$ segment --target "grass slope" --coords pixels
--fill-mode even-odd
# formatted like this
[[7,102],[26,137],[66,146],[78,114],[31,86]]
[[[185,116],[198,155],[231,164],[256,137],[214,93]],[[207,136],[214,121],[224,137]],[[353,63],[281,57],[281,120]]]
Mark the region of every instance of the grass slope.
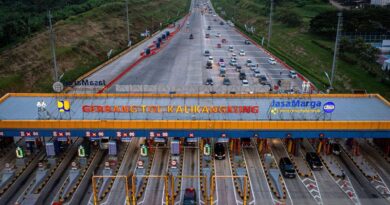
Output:
[[[58,65],[61,71],[65,73],[63,81],[73,81],[86,72],[92,69],[106,60],[108,50],[113,49],[115,55],[127,47],[127,33],[125,19],[125,10],[124,1],[118,1],[116,2],[108,2],[100,6],[78,15],[72,16],[64,20],[57,22],[54,26],[56,37],[56,49]],[[51,92],[52,78],[52,69],[53,65],[51,59],[49,36],[47,31],[42,31],[24,42],[13,48],[5,50],[0,53],[0,95],[9,92]],[[160,22],[166,25],[171,21],[175,20],[184,15],[188,10],[190,0],[161,0],[157,1],[143,0],[129,0],[129,16],[132,42],[136,43],[141,40],[140,33],[147,29],[153,31],[157,31],[160,27]]]
[[[334,42],[319,37],[311,34],[308,31],[310,19],[319,13],[335,9],[330,4],[317,0],[297,0],[295,1],[286,1],[283,3],[275,6],[271,43],[268,49],[295,69],[303,74],[321,90],[325,90],[329,84],[324,72],[331,73],[332,57],[332,51],[321,47],[317,44],[323,45],[329,48],[333,48]],[[268,1],[262,0],[244,0],[240,1],[232,0],[211,0],[218,13],[227,19],[232,19],[238,27],[243,30],[244,24],[256,27],[255,35],[249,35],[260,42],[263,35],[267,40],[268,28]],[[335,92],[349,92],[353,89],[364,89],[371,93],[379,93],[390,100],[390,87],[382,82],[377,78],[370,76],[364,69],[357,65],[352,65],[338,58],[334,84]],[[278,12],[284,9],[288,9],[296,11],[302,18],[303,24],[298,27],[289,27],[277,21]]]

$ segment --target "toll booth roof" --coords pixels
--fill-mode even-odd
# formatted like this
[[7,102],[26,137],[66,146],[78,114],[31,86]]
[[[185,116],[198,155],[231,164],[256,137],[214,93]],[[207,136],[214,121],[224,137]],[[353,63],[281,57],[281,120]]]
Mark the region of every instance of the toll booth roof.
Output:
[[269,120],[284,121],[303,120],[352,121],[390,121],[390,104],[380,96],[376,94],[361,94],[357,95],[349,94],[288,95],[284,94],[231,94],[198,94],[177,94],[171,95],[163,94],[57,94],[8,94],[0,99],[0,120],[130,120],[233,120],[254,121]]

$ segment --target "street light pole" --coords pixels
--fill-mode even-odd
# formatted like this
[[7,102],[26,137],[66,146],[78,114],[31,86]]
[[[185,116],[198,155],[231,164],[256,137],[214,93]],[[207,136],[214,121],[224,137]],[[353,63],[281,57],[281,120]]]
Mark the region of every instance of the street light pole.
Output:
[[272,22],[273,8],[273,4],[274,4],[273,0],[271,0],[270,9],[269,24],[268,38],[267,47],[269,47],[271,38],[272,30]]
[[52,57],[54,68],[53,66],[54,72],[54,82],[57,82],[59,79],[58,72],[58,68],[56,59],[55,46],[55,37],[52,25],[52,18],[50,10],[48,12],[49,25],[50,39],[52,55]]
[[128,0],[126,0],[126,14],[127,30],[127,34],[128,46],[132,45],[131,44],[130,33],[129,16],[129,11],[128,4]]
[[332,69],[330,83],[330,88],[328,89],[333,89],[334,73],[335,73],[336,63],[338,52],[339,48],[340,34],[342,27],[342,12],[339,12],[338,15],[338,21],[337,26],[336,37],[334,51],[332,66]]

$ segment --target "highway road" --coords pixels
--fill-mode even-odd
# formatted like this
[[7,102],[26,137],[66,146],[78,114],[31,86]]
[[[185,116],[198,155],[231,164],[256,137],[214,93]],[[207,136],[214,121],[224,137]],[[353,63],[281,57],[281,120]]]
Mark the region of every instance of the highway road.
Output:
[[[139,202],[138,200],[138,204],[141,205],[158,204],[162,204],[163,200],[164,195],[164,191],[167,187],[164,186],[164,179],[162,178],[149,178],[143,196]],[[154,155],[153,164],[151,168],[150,175],[155,176],[164,176],[167,174],[169,154],[169,149],[165,148],[156,148],[155,154]]]
[[[214,196],[215,196],[212,203],[218,205],[233,205],[237,204],[238,201],[240,201],[239,196],[236,191],[234,186],[233,179],[234,178],[215,178],[215,187]],[[230,160],[229,153],[230,152],[226,151],[226,159],[222,160],[218,160],[216,159],[214,160],[214,164],[215,176],[233,176],[232,172]]]
[[[338,186],[330,174],[326,169],[326,168],[321,169],[323,170],[317,171],[313,171],[313,173],[317,181],[319,188],[321,192],[321,196],[324,204],[353,204],[353,203],[347,196]],[[312,146],[307,146],[311,144],[307,143],[302,143],[304,149],[300,149],[305,157],[307,151],[308,152],[314,152],[314,150]]]
[[[133,138],[131,142],[130,143],[129,147],[125,154],[124,158],[123,158],[121,166],[118,172],[118,175],[130,176],[131,177],[135,169],[137,161],[139,154],[139,142],[138,138]],[[115,204],[125,204],[126,202],[125,183],[125,179],[121,178],[117,178],[119,179],[116,179],[106,201],[101,204],[108,204],[106,205]],[[129,189],[129,193],[130,195],[130,191]],[[130,182],[130,177],[129,180]]]
[[244,148],[243,150],[245,159],[247,166],[247,168],[249,179],[251,183],[251,192],[254,197],[254,198],[253,202],[249,201],[249,203],[257,204],[261,202],[261,204],[268,205],[273,204],[273,200],[268,183],[267,182],[265,174],[263,168],[261,164],[260,157],[256,149],[257,148]]
[[[182,175],[185,176],[199,176],[200,172],[199,168],[199,149],[194,147],[194,148],[190,147],[186,148],[185,146],[183,156],[183,160]],[[176,197],[175,204],[181,204],[182,201],[184,197],[184,193],[186,188],[195,188],[198,198],[198,202],[202,200],[204,203],[204,200],[202,196],[201,198],[202,192],[200,192],[200,180],[204,180],[203,179],[195,178],[189,178],[183,177],[182,180],[181,186],[181,190],[179,193],[179,197]]]
[[[290,196],[294,204],[317,204],[304,185],[300,180],[298,176],[294,177],[296,178],[285,178],[285,182],[287,187],[288,193]],[[284,157],[288,157],[288,155],[281,140],[277,139],[272,139],[271,142],[272,142],[271,147],[273,153],[275,157],[276,162],[279,163],[280,159]]]

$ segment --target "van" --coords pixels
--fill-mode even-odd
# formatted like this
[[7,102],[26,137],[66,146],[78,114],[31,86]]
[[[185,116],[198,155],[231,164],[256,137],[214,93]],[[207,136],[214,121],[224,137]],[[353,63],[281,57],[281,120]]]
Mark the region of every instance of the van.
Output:
[[291,161],[288,157],[283,157],[285,158],[281,158],[279,162],[279,167],[282,174],[285,178],[295,178],[296,176],[295,170],[293,165]]
[[214,146],[214,155],[215,159],[225,159],[226,155],[225,152],[225,148],[223,144],[221,143],[215,143]]

